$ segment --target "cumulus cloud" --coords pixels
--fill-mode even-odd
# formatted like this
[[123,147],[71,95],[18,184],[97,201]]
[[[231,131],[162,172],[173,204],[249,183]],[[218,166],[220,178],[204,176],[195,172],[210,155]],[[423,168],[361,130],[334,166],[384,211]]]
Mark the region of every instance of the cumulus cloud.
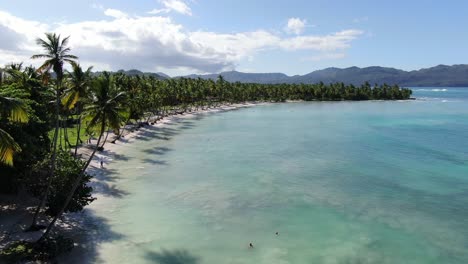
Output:
[[224,54],[229,61],[234,61],[239,60],[259,51],[277,47],[281,40],[278,36],[276,36],[271,33],[261,30],[258,31],[232,34],[220,34],[213,32],[204,32],[202,31],[192,32],[189,37],[191,41],[197,45],[202,46],[208,45],[210,50],[217,53]]
[[[45,24],[39,22],[26,20],[12,15],[6,12],[0,11],[0,25],[4,31],[9,31],[10,37],[14,37],[12,36],[15,35],[16,41],[20,41],[19,48],[27,48],[23,45],[30,46],[36,44],[32,41],[34,43],[28,43],[30,40],[34,40],[36,35],[40,32],[44,32],[48,30],[49,26]],[[3,41],[3,34],[2,36],[2,43]],[[29,41],[21,41],[22,40],[27,40]]]
[[47,25],[39,22],[22,19],[5,12],[0,11],[0,33],[4,41],[0,42],[0,64],[22,61],[26,63],[31,63],[30,56],[41,51],[34,41],[38,37],[43,37],[45,32],[55,32],[65,36],[71,35],[69,44],[72,49],[72,53],[80,57],[80,62],[84,65],[95,65],[95,69],[102,70],[111,70],[135,68],[146,71],[153,71],[165,69],[181,69],[194,72],[217,72],[228,69],[234,69],[240,60],[252,58],[259,52],[273,49],[287,51],[304,50],[325,53],[341,53],[350,47],[352,41],[364,32],[357,30],[346,30],[321,36],[314,36],[310,35],[285,38],[276,33],[263,30],[225,34],[206,31],[189,31],[169,17],[155,15],[141,16],[131,16],[119,10],[107,9],[103,12],[108,18],[104,20],[88,21]]
[[289,18],[287,24],[285,28],[285,30],[287,33],[299,35],[300,34],[304,31],[304,29],[306,26],[307,22],[305,19],[295,18]]

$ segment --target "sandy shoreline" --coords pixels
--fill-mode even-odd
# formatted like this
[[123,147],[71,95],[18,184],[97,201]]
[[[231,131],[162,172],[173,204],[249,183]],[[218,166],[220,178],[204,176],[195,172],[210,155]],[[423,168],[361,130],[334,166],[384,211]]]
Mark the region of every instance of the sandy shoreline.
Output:
[[[82,256],[97,254],[97,240],[91,241],[92,236],[99,234],[89,234],[87,227],[90,218],[95,218],[92,212],[103,208],[116,199],[114,196],[118,190],[117,186],[113,185],[112,171],[115,161],[119,162],[119,157],[130,144],[142,137],[149,137],[154,136],[155,131],[159,129],[167,126],[182,119],[192,118],[202,115],[234,110],[242,108],[249,107],[265,103],[249,102],[241,104],[223,105],[219,107],[167,116],[155,122],[156,117],[149,120],[155,124],[131,130],[125,130],[124,137],[112,143],[113,135],[110,135],[104,147],[104,150],[96,153],[87,170],[93,177],[90,184],[93,188],[93,197],[98,199],[90,204],[83,212],[77,213],[71,213],[64,215],[65,221],[57,221],[57,228],[62,233],[75,239],[75,249],[71,252],[59,258],[59,262],[70,263],[82,263]],[[29,196],[26,194],[20,194],[13,197],[8,196],[0,197],[0,207],[3,213],[0,219],[0,250],[11,241],[22,240],[33,241],[39,238],[43,231],[31,232],[22,232],[30,223],[33,211],[38,202],[33,199],[27,199],[27,203],[23,201]],[[90,144],[85,144],[77,149],[83,159],[87,159],[91,152],[91,147],[97,142],[93,139]],[[49,221],[41,216],[38,223],[47,224]],[[101,168],[100,161],[103,161],[104,168]]]
[[[115,143],[111,143],[112,139],[110,135],[104,147],[104,151],[96,152],[95,156],[89,166],[87,170],[100,169],[100,161],[102,160],[105,168],[114,160],[112,154],[119,153],[121,148],[138,139],[138,136],[145,133],[145,126],[131,131],[126,129],[123,138],[119,139]],[[148,126],[160,128],[165,126],[169,123],[175,122],[180,119],[193,118],[199,115],[203,115],[213,113],[236,110],[241,108],[250,107],[266,103],[247,102],[247,103],[227,105],[223,105],[218,107],[202,110],[167,116],[157,121],[153,121],[157,118],[155,117],[150,118],[150,123],[155,122],[154,124]],[[92,140],[91,144],[78,148],[78,153],[82,155],[85,159],[90,151],[89,146],[94,146],[97,140]]]

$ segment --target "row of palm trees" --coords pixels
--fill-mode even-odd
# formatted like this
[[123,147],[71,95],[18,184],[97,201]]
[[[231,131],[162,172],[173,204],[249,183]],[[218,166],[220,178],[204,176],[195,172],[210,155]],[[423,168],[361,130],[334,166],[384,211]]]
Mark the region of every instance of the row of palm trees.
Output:
[[[38,69],[28,67],[22,71],[21,65],[10,65],[6,71],[6,79],[25,87],[31,83],[39,83],[47,88],[53,100],[49,122],[53,128],[50,149],[51,156],[48,168],[46,186],[35,212],[30,229],[37,230],[37,217],[42,210],[48,197],[57,167],[57,153],[62,149],[67,149],[78,159],[78,147],[82,142],[81,138],[83,127],[88,135],[98,130],[96,144],[83,166],[79,175],[75,180],[68,195],[58,213],[53,218],[40,240],[47,238],[57,220],[65,211],[72,198],[97,150],[103,147],[105,142],[104,135],[107,131],[106,140],[110,129],[115,135],[114,140],[118,140],[129,122],[145,122],[156,121],[153,117],[163,117],[168,115],[216,107],[221,105],[251,101],[265,101],[280,102],[288,100],[355,100],[388,99],[392,100],[407,99],[411,96],[411,90],[389,85],[373,86],[367,83],[357,87],[340,83],[327,85],[322,83],[309,85],[305,84],[277,84],[229,83],[220,76],[216,81],[212,80],[183,78],[162,80],[151,76],[128,76],[122,73],[112,74],[105,72],[98,75],[92,73],[92,68],[83,69],[80,65],[68,46],[68,39],[52,33],[47,33],[45,38],[36,40],[45,53],[32,56],[33,59],[45,59]],[[28,117],[24,105],[20,100],[0,96],[0,113],[2,118],[7,118],[12,122],[28,122]],[[11,135],[0,129],[0,162],[13,166],[14,153],[21,150]],[[75,124],[77,137],[75,142],[70,142],[67,135],[71,123]],[[6,81],[2,73],[0,82]],[[62,134],[66,143],[62,145]],[[65,71],[68,64],[70,71]]]

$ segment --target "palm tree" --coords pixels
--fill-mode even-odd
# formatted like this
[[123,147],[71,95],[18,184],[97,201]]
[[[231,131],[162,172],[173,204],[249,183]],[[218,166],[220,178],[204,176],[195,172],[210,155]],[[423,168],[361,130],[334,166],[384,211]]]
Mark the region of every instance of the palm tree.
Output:
[[[16,99],[0,96],[0,118],[8,118],[15,122],[28,122],[28,117],[27,113],[24,103]],[[0,163],[2,163],[11,166],[13,165],[13,157],[15,152],[21,151],[20,147],[15,141],[12,136],[2,129],[0,129]]]
[[30,57],[33,59],[40,59],[45,58],[46,60],[38,69],[39,72],[48,72],[52,69],[56,75],[57,81],[60,86],[63,79],[63,66],[65,62],[73,64],[78,57],[70,54],[67,54],[72,50],[67,46],[69,38],[69,36],[61,40],[61,36],[54,33],[45,33],[47,40],[45,40],[38,38],[36,41],[37,44],[43,47],[46,52],[45,54],[37,54]]
[[93,67],[87,67],[89,68],[84,72],[80,65],[76,63],[72,63],[72,72],[69,73],[68,77],[68,88],[65,92],[63,100],[64,105],[67,109],[71,109],[76,108],[78,116],[78,120],[77,137],[75,147],[74,155],[76,156],[79,143],[81,142],[80,135],[81,128],[82,116],[84,101],[87,97],[91,80],[91,71]]
[[100,145],[101,140],[105,132],[107,127],[115,130],[119,129],[123,119],[122,113],[123,115],[124,110],[121,106],[125,97],[125,92],[121,92],[115,87],[112,76],[108,73],[104,71],[103,75],[94,81],[91,93],[91,101],[85,110],[86,115],[90,120],[88,129],[96,126],[100,126],[100,133],[95,147],[81,171],[80,175],[75,181],[70,192],[61,209],[48,226],[42,237],[38,241],[45,239],[57,220],[63,213],[68,206],[83,178],[84,173],[91,162]]
[[55,99],[55,127],[54,136],[52,144],[52,154],[47,186],[46,190],[35,212],[30,229],[35,230],[37,218],[38,215],[47,198],[50,189],[53,176],[55,172],[56,162],[57,144],[59,128],[60,110],[60,101],[62,90],[63,70],[63,66],[65,62],[72,64],[77,57],[73,55],[69,54],[70,50],[67,46],[69,37],[63,38],[61,41],[61,36],[54,33],[46,33],[46,40],[39,38],[36,41],[37,44],[43,47],[46,53],[33,55],[31,59],[46,59],[44,63],[37,70],[42,73],[43,76],[48,76],[48,72],[52,69],[56,76]]

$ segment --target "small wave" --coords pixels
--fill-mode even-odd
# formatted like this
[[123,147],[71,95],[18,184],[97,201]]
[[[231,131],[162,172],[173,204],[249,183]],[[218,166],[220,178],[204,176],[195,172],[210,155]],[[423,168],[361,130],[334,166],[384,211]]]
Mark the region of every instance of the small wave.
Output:
[[417,97],[416,100],[428,101],[432,101],[441,100],[441,98],[433,97]]
[[444,88],[442,89],[416,89],[416,91],[425,91],[440,92],[445,92],[449,90]]
[[462,102],[462,100],[444,100],[446,99],[442,100],[441,102],[446,103],[451,103]]

